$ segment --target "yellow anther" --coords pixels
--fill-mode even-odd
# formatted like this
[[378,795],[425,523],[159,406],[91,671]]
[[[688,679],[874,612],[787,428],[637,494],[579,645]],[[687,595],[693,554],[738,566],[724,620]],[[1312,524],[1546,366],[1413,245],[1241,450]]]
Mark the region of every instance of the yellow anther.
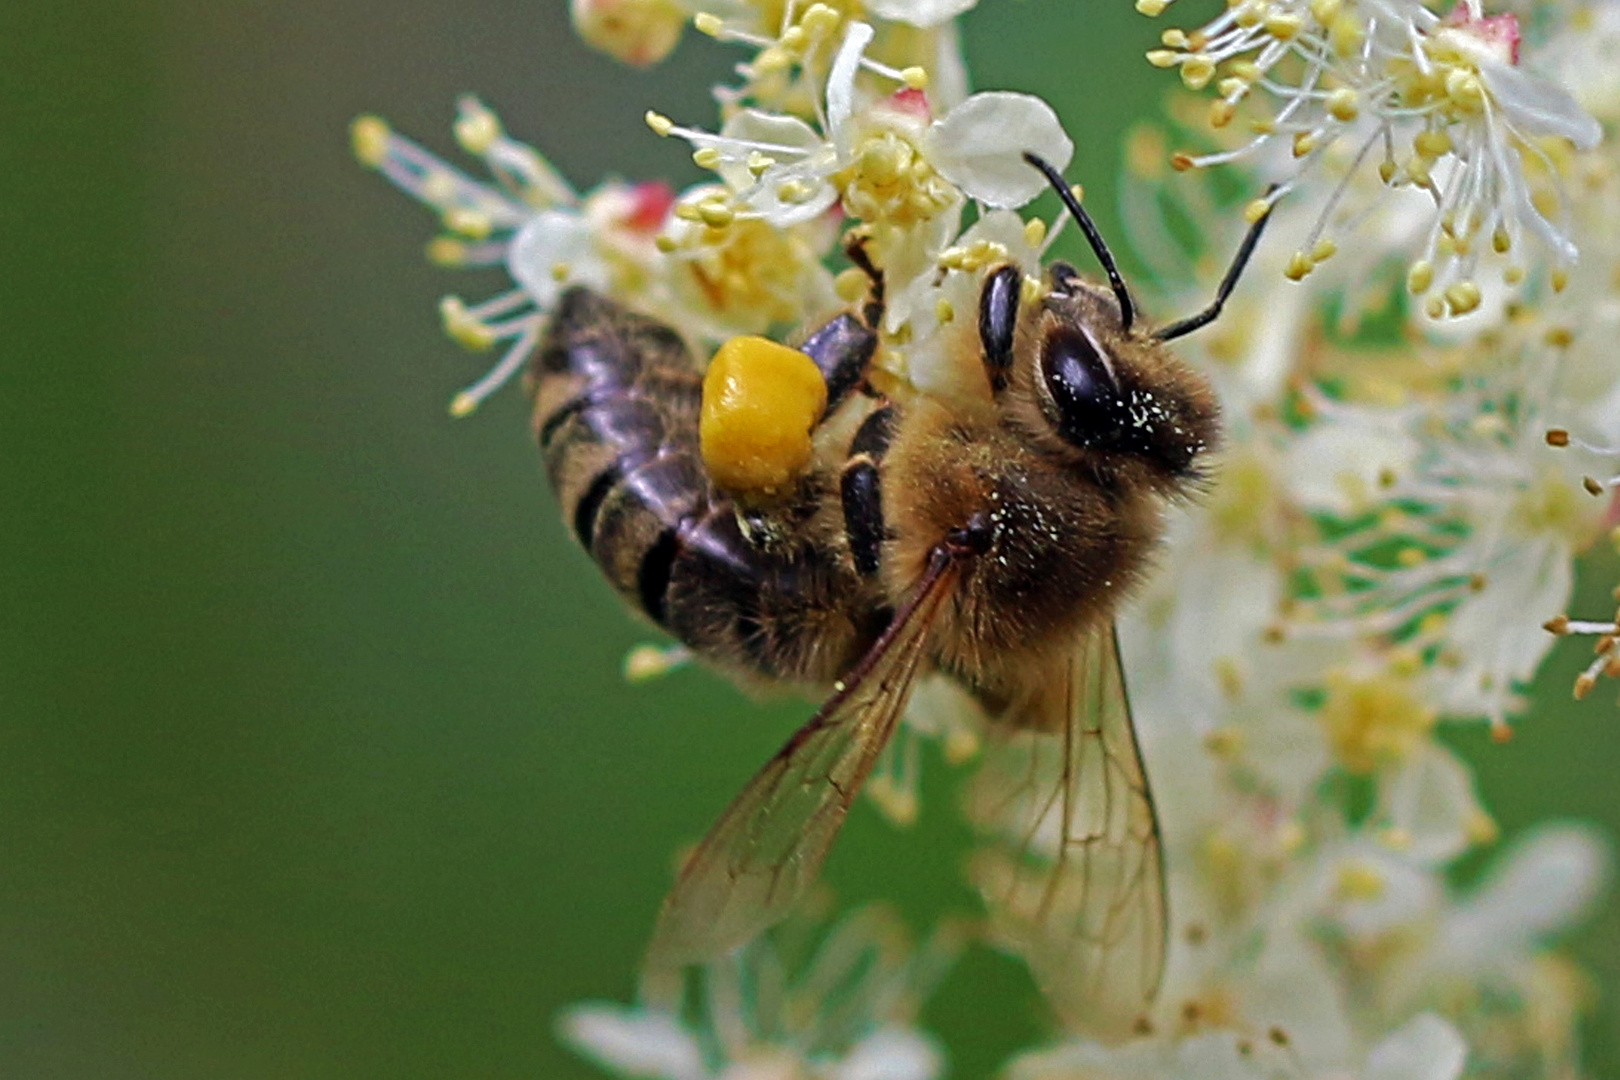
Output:
[[660,136],[668,136],[674,128],[674,122],[668,117],[651,109],[644,114],[644,119],[649,128]]
[[812,453],[811,435],[826,406],[826,382],[813,361],[804,353],[761,337],[738,337],[720,346],[704,377],[700,422],[700,447],[705,466],[716,485],[738,497],[766,496],[783,492],[809,465]]
[[802,52],[810,42],[810,36],[807,30],[801,25],[789,26],[782,34],[779,42],[782,47],[794,53]]
[[724,22],[719,16],[708,12],[701,12],[694,15],[693,20],[693,26],[699,32],[712,37],[719,38],[724,30]]
[[1499,226],[1493,231],[1491,243],[1493,251],[1499,254],[1506,254],[1511,249],[1511,237],[1507,230]]
[[1146,58],[1153,66],[1161,68],[1168,68],[1177,64],[1179,53],[1169,49],[1157,49],[1146,52]]
[[852,267],[839,273],[834,280],[835,293],[846,303],[853,304],[863,299],[866,295],[871,281],[863,270]]
[[[1568,326],[1555,326],[1548,329],[1544,337],[1545,343],[1554,348],[1566,348],[1575,340],[1573,332]],[[1567,445],[1568,433],[1564,432],[1565,445]],[[1549,432],[1549,444],[1550,440],[1551,432]]]
[[1426,316],[1433,320],[1438,320],[1445,316],[1446,308],[1444,301],[1439,297],[1431,297],[1425,304],[1424,309]]
[[1385,160],[1379,163],[1377,170],[1380,180],[1386,184],[1391,183],[1395,176],[1397,168],[1396,163],[1392,160]]
[[1444,295],[1451,314],[1462,315],[1473,311],[1479,307],[1482,299],[1481,292],[1477,285],[1470,281],[1462,281],[1452,285],[1445,290]]
[[942,325],[952,322],[955,317],[954,306],[946,299],[942,297],[935,302],[935,317],[937,322]]
[[1329,26],[1329,41],[1335,52],[1341,56],[1351,56],[1359,50],[1363,39],[1363,28],[1360,22],[1349,13],[1341,10],[1335,16]]
[[1181,66],[1181,80],[1188,89],[1197,90],[1203,89],[1213,77],[1216,71],[1216,66],[1213,60],[1206,55],[1199,54],[1186,57]]
[[1219,99],[1210,103],[1208,114],[1208,120],[1212,128],[1219,128],[1224,127],[1231,121],[1235,114],[1235,106],[1230,102],[1223,99]]
[[1046,287],[1040,279],[1026,274],[1021,280],[1020,297],[1021,303],[1027,308],[1033,307],[1041,302],[1046,294]]
[[635,647],[626,654],[623,665],[623,675],[627,682],[643,683],[666,675],[690,662],[692,658],[692,652],[684,646],[661,646],[650,644],[644,644]]
[[692,161],[701,168],[712,170],[718,167],[724,159],[721,152],[717,147],[710,146],[699,148],[692,153]]
[[1172,28],[1165,31],[1161,34],[1161,44],[1172,49],[1187,49],[1189,42],[1184,30]]
[[768,46],[760,51],[756,56],[752,64],[753,70],[758,73],[769,73],[783,71],[790,67],[793,63],[793,58],[788,51],[777,46]]
[[920,66],[911,66],[900,70],[901,79],[908,88],[915,90],[925,89],[929,84],[930,78],[926,69]]
[[1449,134],[1442,130],[1424,130],[1416,135],[1413,140],[1413,148],[1418,154],[1433,159],[1437,159],[1450,151],[1453,146]]
[[1445,87],[1447,96],[1459,107],[1471,112],[1479,109],[1483,103],[1484,93],[1482,84],[1477,74],[1469,69],[1454,68],[1446,74]]
[[1337,252],[1337,245],[1332,239],[1324,237],[1318,240],[1311,250],[1310,257],[1313,264],[1318,264],[1332,257]]
[[1136,0],[1135,8],[1138,13],[1150,17],[1156,17],[1164,11],[1168,5],[1168,0]]
[[1246,222],[1251,225],[1258,223],[1270,211],[1270,204],[1266,198],[1256,198],[1246,205],[1243,214]]
[[355,155],[362,165],[372,168],[378,168],[386,159],[391,130],[386,122],[374,115],[362,115],[351,123],[351,144]]
[[1567,287],[1569,280],[1568,272],[1563,269],[1555,269],[1550,275],[1550,285],[1555,292],[1561,292]]
[[1024,225],[1024,235],[1025,243],[1032,248],[1039,248],[1047,235],[1047,227],[1043,218],[1033,218]]
[[1292,142],[1292,155],[1298,159],[1306,156],[1317,146],[1317,138],[1313,132],[1301,132],[1296,134]]
[[1290,257],[1284,271],[1285,276],[1292,280],[1298,281],[1308,274],[1312,268],[1312,264],[1306,254],[1302,252],[1295,252]]
[[778,185],[776,194],[785,203],[798,203],[806,201],[814,192],[814,188],[805,181],[794,179],[785,181]]
[[1276,39],[1284,41],[1291,40],[1304,28],[1304,20],[1300,15],[1293,13],[1275,13],[1264,19],[1264,28],[1266,32]]
[[1227,69],[1230,75],[1249,84],[1253,84],[1259,81],[1264,77],[1264,73],[1259,66],[1248,60],[1234,60],[1228,64]]
[[1189,154],[1179,150],[1171,155],[1170,162],[1173,169],[1177,171],[1187,171],[1194,167],[1196,163],[1194,158]]
[[453,398],[448,408],[449,415],[455,419],[462,419],[470,415],[477,410],[481,402],[479,397],[467,391],[462,391]]
[[659,233],[654,240],[655,247],[662,253],[669,254],[677,250],[679,246],[673,238],[666,234]]
[[750,152],[746,160],[746,166],[751,174],[757,178],[765,171],[777,163],[775,159],[757,150]]
[[491,110],[481,104],[470,103],[464,105],[453,126],[454,134],[458,142],[467,152],[476,156],[483,156],[503,134],[498,118]]
[[436,236],[426,244],[426,255],[429,261],[435,265],[446,268],[459,268],[465,265],[468,249],[466,244],[458,238],[447,236]]
[[1239,4],[1236,6],[1234,20],[1239,26],[1245,29],[1251,29],[1260,25],[1264,17],[1264,4],[1253,2],[1249,0],[1240,0]]
[[1367,862],[1347,862],[1341,867],[1338,876],[1336,892],[1341,899],[1348,900],[1369,901],[1378,899],[1383,895],[1386,885],[1385,879],[1379,868]]
[[550,269],[550,273],[553,280],[559,283],[565,282],[572,273],[572,268],[567,262],[559,261],[552,265]]
[[1411,265],[1407,275],[1407,285],[1409,292],[1415,295],[1420,295],[1426,292],[1433,285],[1434,269],[1432,263],[1427,260],[1419,260]]
[[441,219],[446,228],[453,232],[470,239],[479,240],[487,238],[493,230],[493,222],[489,214],[482,211],[463,207],[451,207],[443,213]]
[[696,208],[702,222],[712,228],[723,228],[730,225],[735,219],[735,213],[732,208],[717,200],[703,200]]
[[454,341],[469,351],[479,352],[486,351],[494,345],[497,339],[493,331],[484,323],[472,315],[459,297],[447,296],[440,301],[440,313],[445,333]]
[[1502,276],[1505,284],[1512,285],[1516,285],[1523,281],[1526,272],[1524,267],[1516,264],[1511,264],[1504,268]]
[[799,23],[813,36],[825,36],[835,31],[842,22],[842,17],[837,10],[825,3],[814,3],[805,12]]
[[1359,114],[1359,95],[1353,88],[1341,87],[1330,92],[1325,101],[1325,107],[1334,118],[1343,122],[1349,122],[1355,120]]
[[1318,23],[1325,26],[1331,24],[1340,12],[1342,5],[1342,0],[1310,0],[1309,9],[1312,16]]
[[1428,558],[1427,553],[1421,548],[1411,546],[1400,549],[1396,557],[1398,564],[1409,569],[1423,564]]

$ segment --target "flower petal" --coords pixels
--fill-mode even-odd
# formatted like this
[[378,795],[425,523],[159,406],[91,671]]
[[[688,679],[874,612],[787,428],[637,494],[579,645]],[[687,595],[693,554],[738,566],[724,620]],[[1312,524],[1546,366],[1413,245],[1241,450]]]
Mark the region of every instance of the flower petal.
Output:
[[869,0],[866,6],[869,13],[879,18],[925,28],[937,26],[950,20],[974,7],[978,0]]
[[1383,1039],[1369,1053],[1362,1080],[1455,1080],[1461,1074],[1467,1055],[1467,1047],[1462,1037],[1450,1023],[1431,1013],[1423,1013]]
[[1511,122],[1528,135],[1550,134],[1567,138],[1581,150],[1591,150],[1602,140],[1602,125],[1584,110],[1570,93],[1554,83],[1533,77],[1522,70],[1505,64],[1492,62],[1481,65],[1481,71],[1492,97]]
[[606,292],[611,282],[606,266],[596,254],[592,225],[577,213],[547,209],[535,214],[514,237],[507,255],[508,270],[530,295],[538,308],[547,309],[554,305],[564,284],[582,284]]
[[944,1055],[934,1041],[917,1032],[897,1027],[885,1027],[866,1037],[852,1047],[833,1073],[834,1080],[932,1080],[943,1072]]
[[1052,108],[1038,97],[1010,92],[988,92],[972,95],[929,128],[927,154],[939,173],[969,196],[995,207],[1020,207],[1037,196],[1046,188],[1045,178],[1022,158],[1025,152],[1036,152],[1060,169],[1067,167],[1075,149]]
[[633,1009],[609,1003],[587,1003],[568,1008],[558,1019],[558,1037],[584,1056],[625,1077],[665,1080],[701,1080],[706,1073],[698,1040],[667,1013]]
[[874,29],[868,24],[858,21],[850,23],[829,72],[826,87],[826,100],[828,133],[841,150],[846,150],[847,128],[854,111],[855,79],[863,52],[874,36]]

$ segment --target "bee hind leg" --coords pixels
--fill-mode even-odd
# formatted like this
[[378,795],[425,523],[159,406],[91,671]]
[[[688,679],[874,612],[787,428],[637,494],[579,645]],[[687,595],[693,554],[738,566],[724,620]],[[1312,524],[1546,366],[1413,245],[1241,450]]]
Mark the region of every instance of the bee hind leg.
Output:
[[849,458],[840,476],[840,498],[849,550],[857,572],[864,577],[873,577],[880,572],[882,546],[887,537],[882,498],[881,479],[878,466],[892,438],[895,417],[893,405],[884,405],[871,413],[862,423],[851,443]]

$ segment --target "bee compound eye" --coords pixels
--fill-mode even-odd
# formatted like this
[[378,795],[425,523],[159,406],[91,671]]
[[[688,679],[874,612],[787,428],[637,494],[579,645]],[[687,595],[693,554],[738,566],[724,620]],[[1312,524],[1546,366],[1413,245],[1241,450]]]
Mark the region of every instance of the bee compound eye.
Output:
[[1067,441],[1079,446],[1093,446],[1111,441],[1117,435],[1123,419],[1122,399],[1111,368],[1090,336],[1078,328],[1062,330],[1049,336],[1042,353],[1041,372],[1054,414],[1053,419],[1060,435]]

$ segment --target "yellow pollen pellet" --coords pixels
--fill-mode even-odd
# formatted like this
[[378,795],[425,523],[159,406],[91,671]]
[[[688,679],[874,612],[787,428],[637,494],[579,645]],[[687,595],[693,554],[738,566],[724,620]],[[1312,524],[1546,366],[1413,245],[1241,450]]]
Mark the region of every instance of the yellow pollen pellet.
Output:
[[660,136],[668,136],[674,128],[674,122],[668,117],[655,111],[649,110],[644,114],[644,119],[648,127]]
[[799,203],[807,200],[814,190],[808,183],[798,180],[788,180],[779,185],[777,189],[777,195],[782,201],[790,203]]
[[700,421],[700,449],[707,471],[718,486],[737,497],[764,496],[783,492],[809,465],[812,453],[811,435],[826,406],[826,384],[821,372],[806,354],[762,337],[734,337],[719,348],[704,377]]

